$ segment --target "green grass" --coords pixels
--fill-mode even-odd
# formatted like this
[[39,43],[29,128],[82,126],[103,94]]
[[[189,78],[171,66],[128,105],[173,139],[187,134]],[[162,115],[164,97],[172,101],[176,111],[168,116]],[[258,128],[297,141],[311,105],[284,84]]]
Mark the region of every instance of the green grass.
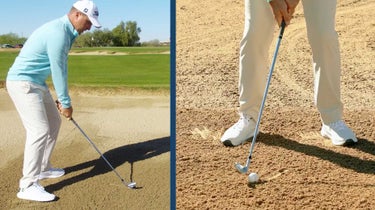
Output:
[[90,52],[95,51],[102,52],[104,51],[112,53],[119,52],[129,54],[147,54],[168,52],[170,51],[169,47],[92,47],[88,48],[73,48],[72,47],[71,52],[78,52],[76,53],[85,52]]
[[107,87],[122,86],[136,88],[169,88],[169,55],[165,54],[139,54],[135,55],[108,55],[104,56],[88,55],[70,56],[68,61],[69,77],[69,83],[78,86],[92,86]]
[[[114,88],[112,87],[151,89],[169,89],[170,79],[170,55],[162,52],[169,52],[169,47],[134,47],[132,48],[73,48],[71,52],[81,52],[100,51],[113,52],[108,54],[114,54],[117,52],[126,53],[126,55],[70,55],[68,61],[68,79],[69,85],[83,87]],[[0,82],[5,80],[9,68],[18,54],[18,51],[10,51],[0,51]],[[46,82],[51,83],[50,79]]]
[[13,63],[15,59],[18,54],[18,51],[11,50],[13,51],[9,51],[1,52],[0,50],[0,81],[5,81],[6,76],[9,69]]

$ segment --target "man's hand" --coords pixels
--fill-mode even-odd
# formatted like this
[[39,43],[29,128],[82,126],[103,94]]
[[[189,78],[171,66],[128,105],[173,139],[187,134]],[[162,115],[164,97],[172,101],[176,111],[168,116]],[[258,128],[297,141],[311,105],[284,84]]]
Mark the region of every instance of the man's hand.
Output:
[[299,0],[285,0],[287,4],[288,8],[288,13],[291,15],[293,15],[295,11],[295,9],[299,3],[301,1]]
[[57,99],[56,102],[57,108],[61,114],[69,120],[72,118],[73,108],[71,107],[67,108],[63,108],[61,104]]
[[276,20],[279,26],[280,26],[282,21],[284,20],[287,26],[288,25],[289,25],[296,7],[298,4],[300,0],[273,0],[270,2],[270,6],[271,6]]

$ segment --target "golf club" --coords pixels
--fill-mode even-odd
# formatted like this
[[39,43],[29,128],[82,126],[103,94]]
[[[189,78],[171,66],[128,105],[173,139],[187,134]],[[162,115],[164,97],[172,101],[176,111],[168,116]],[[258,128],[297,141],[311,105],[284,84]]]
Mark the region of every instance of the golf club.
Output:
[[99,150],[91,140],[80,127],[73,118],[68,119],[71,121],[72,121],[75,126],[79,129],[86,139],[94,148],[101,156],[109,166],[116,175],[120,178],[121,182],[129,188],[132,189],[136,189],[136,183],[134,182],[126,183],[125,181],[118,173],[105,157]]
[[235,167],[239,173],[246,173],[248,170],[252,156],[253,151],[257,136],[259,128],[259,126],[263,110],[271,79],[275,64],[280,44],[283,36],[284,30],[286,25],[284,21],[282,21],[281,26],[280,32],[276,46],[276,49],[273,56],[272,63],[269,73],[265,90],[263,96],[258,117],[255,128],[251,145],[249,152],[249,155],[246,162],[246,165],[244,166],[238,163],[235,163]]

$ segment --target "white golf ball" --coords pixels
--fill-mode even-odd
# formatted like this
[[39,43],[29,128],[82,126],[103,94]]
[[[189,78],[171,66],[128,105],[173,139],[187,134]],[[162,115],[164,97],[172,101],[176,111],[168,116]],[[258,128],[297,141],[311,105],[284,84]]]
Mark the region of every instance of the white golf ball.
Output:
[[257,173],[250,173],[248,177],[248,182],[251,183],[255,183],[259,181],[259,175],[258,177]]

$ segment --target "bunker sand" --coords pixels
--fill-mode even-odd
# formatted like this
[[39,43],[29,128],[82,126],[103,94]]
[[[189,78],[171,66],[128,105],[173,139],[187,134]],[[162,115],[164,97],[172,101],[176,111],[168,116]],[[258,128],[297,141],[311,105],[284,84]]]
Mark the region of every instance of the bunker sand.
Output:
[[[243,0],[213,1],[177,0],[176,11],[176,37],[177,123],[177,150],[176,155],[177,209],[373,209],[375,205],[375,130],[374,72],[375,44],[375,21],[373,17],[375,2],[370,0],[347,0],[337,1],[337,28],[342,54],[342,99],[344,103],[344,120],[356,133],[360,143],[353,148],[335,147],[329,140],[322,138],[319,132],[321,127],[319,115],[313,104],[313,76],[311,60],[311,50],[307,40],[306,27],[301,5],[296,9],[295,17],[285,31],[260,126],[260,134],[257,140],[251,162],[249,172],[256,172],[260,177],[259,185],[247,186],[247,175],[239,174],[234,167],[235,162],[245,163],[251,143],[233,148],[224,147],[220,142],[220,138],[224,131],[239,119],[235,109],[238,105],[238,69],[239,45],[243,30],[244,9]],[[269,54],[271,59],[276,44],[272,43]],[[276,26],[274,37],[275,42],[279,31]]]
[[53,167],[63,167],[67,173],[63,177],[40,181],[46,190],[56,195],[58,199],[53,202],[43,203],[21,200],[16,197],[18,189],[18,182],[22,174],[23,151],[25,138],[25,132],[18,115],[5,89],[0,89],[0,132],[2,136],[0,147],[2,157],[0,161],[0,209],[168,209],[170,204],[170,172],[170,147],[169,96],[161,94],[118,94],[103,95],[103,91],[97,95],[92,92],[81,93],[77,90],[72,91],[72,101],[74,109],[73,117],[117,171],[127,182],[131,180],[136,182],[139,189],[131,190],[126,187],[100,156],[85,139],[73,123],[63,119],[61,130],[52,159]]

